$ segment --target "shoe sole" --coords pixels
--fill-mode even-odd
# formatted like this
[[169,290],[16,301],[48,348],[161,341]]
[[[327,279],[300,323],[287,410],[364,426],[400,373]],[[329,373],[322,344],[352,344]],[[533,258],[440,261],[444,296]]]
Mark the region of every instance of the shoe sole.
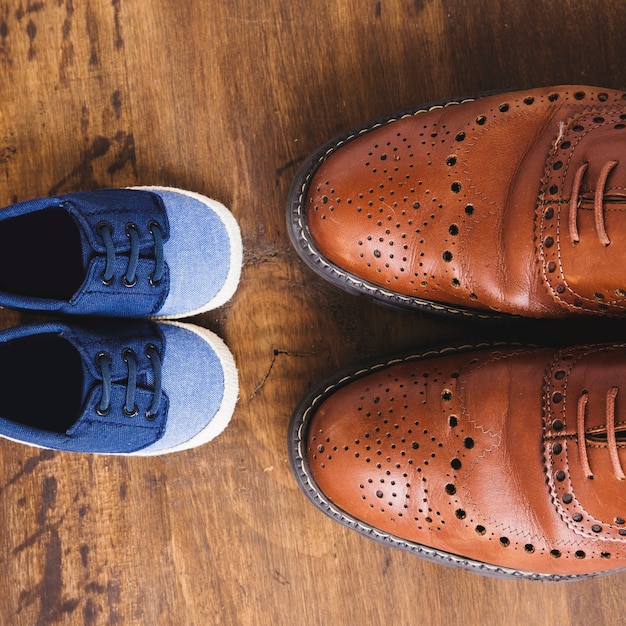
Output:
[[353,381],[380,370],[397,364],[407,362],[475,349],[508,345],[497,343],[479,343],[426,350],[343,369],[320,382],[306,394],[292,415],[288,432],[288,452],[293,473],[300,488],[313,505],[336,522],[386,546],[406,551],[431,562],[464,569],[490,577],[509,579],[526,579],[551,582],[560,581],[572,581],[612,573],[619,570],[579,575],[561,575],[534,573],[493,565],[410,541],[380,530],[352,516],[334,504],[321,490],[314,479],[306,457],[306,445],[310,419],[320,405],[337,390]]
[[230,246],[230,263],[227,278],[220,290],[210,301],[201,306],[189,311],[163,316],[156,315],[150,318],[157,320],[177,319],[194,316],[222,306],[231,299],[235,292],[239,283],[243,259],[243,248],[241,234],[239,226],[231,211],[218,201],[198,193],[178,188],[161,186],[136,186],[131,189],[157,192],[161,191],[175,193],[192,198],[202,203],[210,210],[216,213],[224,225],[228,234]]
[[387,116],[342,134],[322,146],[304,161],[300,167],[289,192],[287,208],[287,228],[292,243],[304,262],[316,273],[337,287],[352,294],[366,297],[379,304],[394,308],[415,310],[440,314],[452,317],[492,322],[500,321],[505,322],[523,318],[516,315],[478,310],[440,303],[387,290],[376,284],[363,279],[339,267],[322,254],[314,243],[304,219],[305,208],[303,203],[314,175],[325,160],[336,151],[351,141],[371,131],[404,118],[411,117],[437,109],[474,101],[483,97],[504,91],[493,91],[464,98],[443,100],[424,105],[399,114]]

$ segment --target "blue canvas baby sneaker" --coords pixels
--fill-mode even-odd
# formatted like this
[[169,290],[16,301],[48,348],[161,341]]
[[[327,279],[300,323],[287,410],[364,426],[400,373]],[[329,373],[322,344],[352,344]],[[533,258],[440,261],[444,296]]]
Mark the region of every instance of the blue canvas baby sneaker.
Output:
[[209,331],[194,325],[171,322],[111,320],[100,324],[68,324],[53,322],[9,329],[0,332],[0,436],[29,445],[63,451],[133,455],[158,455],[195,447],[210,441],[226,427],[234,410],[238,393],[237,370],[232,356],[222,341]]
[[239,228],[232,214],[220,203],[194,192],[164,187],[137,187],[72,193],[17,203],[0,210],[0,306],[19,309],[82,315],[173,318],[195,315],[222,305],[233,295],[239,280],[242,262],[242,246]]

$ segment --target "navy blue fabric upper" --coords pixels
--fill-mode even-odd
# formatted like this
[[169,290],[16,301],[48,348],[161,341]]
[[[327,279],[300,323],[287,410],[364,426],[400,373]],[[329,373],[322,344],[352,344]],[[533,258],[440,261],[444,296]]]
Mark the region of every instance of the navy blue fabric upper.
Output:
[[[71,343],[81,356],[83,367],[82,396],[82,408],[73,425],[64,434],[50,431],[25,425],[0,417],[0,434],[9,438],[39,446],[65,451],[105,453],[126,453],[139,450],[159,440],[165,432],[168,410],[168,397],[164,391],[161,395],[158,411],[152,419],[146,419],[146,412],[154,397],[153,379],[154,371],[146,350],[148,346],[154,346],[163,359],[165,352],[165,343],[163,335],[157,324],[147,321],[128,321],[122,324],[114,322],[101,323],[97,326],[54,323],[27,326],[0,331],[0,344],[17,339],[44,333],[56,334]],[[138,365],[137,376],[137,388],[134,398],[138,414],[131,416],[123,413],[128,380],[128,365],[124,358],[124,350],[133,350]],[[110,357],[111,387],[110,409],[103,416],[98,410],[102,396],[103,378],[96,359],[101,352]],[[37,393],[37,380],[30,383],[33,393]]]
[[[169,271],[166,263],[162,280],[156,285],[149,280],[155,268],[154,251],[154,238],[150,231],[150,224],[155,221],[163,234],[164,242],[169,238],[169,228],[166,210],[162,200],[158,195],[147,191],[126,189],[106,189],[84,192],[71,193],[48,198],[41,198],[14,204],[0,211],[0,221],[23,214],[54,207],[63,208],[73,216],[80,230],[85,274],[85,279],[81,287],[68,302],[50,299],[29,297],[0,291],[0,305],[12,308],[87,315],[98,315],[124,317],[140,317],[154,315],[163,305],[169,291]],[[124,283],[130,252],[130,240],[126,230],[129,224],[135,225],[139,236],[140,248],[136,285],[128,286]],[[106,249],[98,228],[101,223],[110,224],[115,253],[114,278],[110,284],[105,284],[102,279],[106,264]]]

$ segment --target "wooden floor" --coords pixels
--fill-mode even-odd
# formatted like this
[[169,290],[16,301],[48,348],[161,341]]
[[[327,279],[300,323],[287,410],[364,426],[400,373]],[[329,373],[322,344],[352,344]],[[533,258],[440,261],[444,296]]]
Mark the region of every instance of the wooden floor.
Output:
[[[218,439],[200,449],[160,458],[130,459],[53,453],[0,440],[0,624],[5,625],[354,625],[620,624],[623,620],[626,573],[567,585],[500,581],[432,564],[373,543],[333,522],[313,508],[300,493],[289,469],[285,433],[292,409],[310,385],[336,368],[361,358],[428,344],[496,334],[551,335],[562,341],[579,341],[622,331],[623,324],[534,324],[508,331],[384,309],[340,292],[311,274],[289,245],[284,216],[287,193],[299,163],[323,141],[366,120],[425,102],[487,90],[573,83],[626,88],[626,12],[619,0],[87,0],[4,0],[0,5],[0,206],[32,197],[97,187],[154,184],[187,188],[217,198],[231,208],[241,224],[246,252],[241,285],[231,304],[193,320],[225,338],[240,366],[241,396],[231,425]],[[1,310],[0,326],[7,327],[40,318]]]

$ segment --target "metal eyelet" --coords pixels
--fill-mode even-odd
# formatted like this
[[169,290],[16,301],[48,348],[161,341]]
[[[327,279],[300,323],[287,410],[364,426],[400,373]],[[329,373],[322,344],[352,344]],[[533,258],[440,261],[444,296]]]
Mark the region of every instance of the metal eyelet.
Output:
[[103,358],[107,358],[110,362],[112,361],[112,357],[111,356],[108,352],[104,351],[101,351],[96,354],[95,359],[96,362],[99,366],[99,361]]
[[129,288],[134,287],[137,283],[137,277],[132,281],[128,281],[127,277],[125,275],[123,278],[123,285]]
[[149,421],[153,421],[156,419],[157,415],[158,414],[152,414],[147,410],[145,413],[145,419]]
[[136,357],[136,354],[134,350],[130,348],[124,348],[122,351],[122,357],[124,361],[124,362],[128,363],[128,357],[131,356]]
[[110,412],[110,406],[104,411],[103,411],[98,407],[96,408],[96,412],[98,416],[104,417],[108,415]]
[[123,412],[125,416],[130,417],[135,417],[138,413],[138,406],[135,404],[132,412],[128,412],[125,406],[123,408]]
[[101,220],[96,226],[96,231],[101,237],[101,233],[102,229],[106,226],[113,234],[113,225],[105,220]]

